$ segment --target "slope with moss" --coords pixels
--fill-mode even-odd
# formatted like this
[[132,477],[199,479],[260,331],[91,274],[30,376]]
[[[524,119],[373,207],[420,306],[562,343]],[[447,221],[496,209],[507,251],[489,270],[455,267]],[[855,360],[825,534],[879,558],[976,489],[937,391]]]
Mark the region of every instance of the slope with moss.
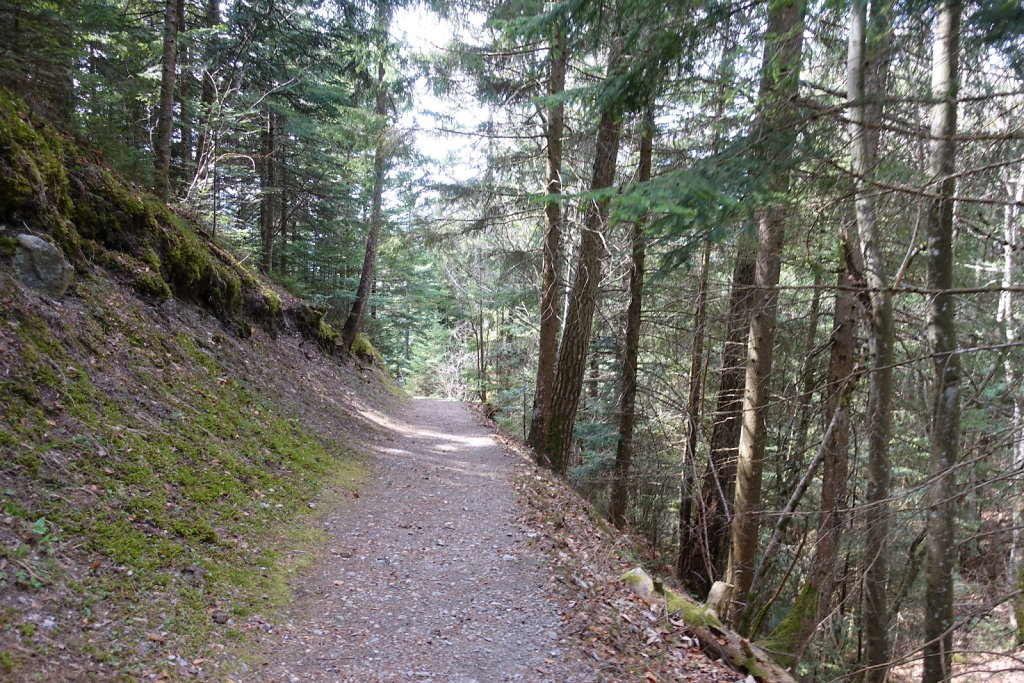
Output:
[[[35,680],[135,677],[151,674],[215,676],[244,659],[246,632],[259,614],[287,600],[288,550],[316,543],[315,499],[355,487],[362,474],[357,435],[373,428],[361,417],[399,398],[377,366],[339,357],[334,333],[317,311],[267,285],[203,235],[200,227],[121,182],[74,142],[36,118],[14,95],[0,90],[0,678]],[[21,284],[13,272],[14,236],[28,232],[58,244],[76,269],[76,282],[60,302],[43,298]]]

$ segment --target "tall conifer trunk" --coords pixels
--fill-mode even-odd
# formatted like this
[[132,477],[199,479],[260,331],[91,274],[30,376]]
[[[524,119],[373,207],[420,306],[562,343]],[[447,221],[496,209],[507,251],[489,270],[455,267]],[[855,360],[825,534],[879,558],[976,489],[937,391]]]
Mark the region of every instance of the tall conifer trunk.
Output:
[[[576,270],[568,303],[564,328],[560,343],[551,400],[551,411],[546,438],[540,456],[556,472],[564,474],[568,466],[568,459],[585,371],[601,273],[604,247],[604,233],[608,216],[608,199],[588,199],[578,251]],[[603,110],[597,132],[591,190],[601,190],[610,187],[614,182],[621,129],[621,114],[614,105]],[[615,73],[620,53],[617,38],[609,57],[608,74]]]
[[266,115],[265,127],[262,136],[260,166],[261,171],[260,224],[260,268],[265,273],[271,272],[274,264],[274,242],[278,224],[276,219],[278,206],[279,192],[278,157],[279,115],[270,108]]
[[[636,415],[637,372],[641,322],[645,253],[644,218],[639,218],[633,226],[629,287],[630,297],[627,309],[626,329],[622,365],[622,387],[619,412],[619,429],[609,515],[612,522],[617,528],[624,528],[628,500],[630,468],[634,452],[633,438]],[[651,179],[652,151],[654,130],[653,113],[648,112],[643,120],[639,155],[638,182],[645,183]]]
[[955,150],[954,136],[957,128],[957,109],[961,0],[944,0],[938,5],[932,68],[931,146],[929,156],[930,198],[927,215],[927,281],[931,296],[927,317],[933,364],[933,411],[931,429],[931,483],[929,493],[925,620],[925,644],[922,683],[935,683],[949,679],[953,644],[953,567],[955,559],[955,468],[959,455],[961,366],[956,350],[955,299],[948,291],[953,286],[953,230]]
[[[678,532],[679,546],[676,561],[676,576],[696,594],[707,595],[713,581],[724,573],[726,567],[728,530],[731,519],[735,474],[735,453],[739,438],[739,422],[742,394],[743,360],[749,317],[750,290],[753,283],[753,241],[745,230],[739,237],[726,322],[726,337],[722,347],[718,391],[709,444],[706,468],[698,486],[696,458],[700,407],[704,384],[703,342],[706,335],[706,312],[711,239],[705,241],[695,313],[687,414],[687,440],[681,484]],[[734,75],[732,56],[735,46],[732,37],[723,40],[717,70],[722,83],[729,83]],[[723,119],[728,95],[723,85],[715,97],[715,118]],[[725,138],[720,134],[715,137],[713,148],[716,154],[721,152]],[[731,34],[728,22],[725,27],[725,36]]]
[[[192,167],[192,156],[194,125],[193,116],[190,105],[190,92],[193,78],[189,68],[189,54],[185,46],[179,46],[177,62],[180,66],[181,73],[177,78],[177,99],[180,112],[178,124],[178,129],[181,141],[177,156],[179,185],[184,182],[188,182]],[[176,14],[177,18],[177,27],[179,35],[187,30],[185,0],[177,0]]]
[[835,580],[835,573],[843,525],[849,467],[849,421],[847,404],[854,372],[856,319],[849,260],[851,247],[846,243],[847,263],[840,266],[837,280],[824,411],[824,419],[829,424],[821,447],[823,456],[818,524],[813,555],[807,576],[793,605],[766,640],[788,666],[799,662],[817,627],[828,616]]
[[[1018,204],[1006,206],[1004,215],[1003,277],[997,317],[1003,328],[1004,341],[1008,344],[1015,344],[1018,340],[1018,318],[1015,312],[1013,288],[1017,285],[1016,273],[1020,263],[1016,253],[1019,249],[1021,232],[1020,228],[1021,212],[1019,206],[1024,200],[1024,168],[1018,172],[1015,182],[1008,183],[1008,195],[1012,195]],[[1013,414],[1010,433],[1011,453],[1011,465],[1014,472],[1024,472],[1024,389],[1020,382],[1017,354],[1007,353],[1004,360],[1005,383],[1011,395]],[[1019,587],[1024,579],[1024,501],[1018,499],[1013,502],[1012,513],[1012,536],[1008,574],[1014,586]],[[1018,644],[1024,643],[1024,593],[1018,593],[1013,602],[1013,625],[1016,631],[1015,639]]]
[[687,437],[683,458],[683,471],[681,477],[678,528],[678,548],[676,560],[676,575],[682,580],[692,572],[691,567],[700,567],[692,562],[693,558],[701,557],[699,536],[694,517],[694,486],[696,478],[697,447],[699,434],[700,414],[704,382],[704,345],[707,325],[706,314],[708,291],[708,279],[711,249],[711,240],[704,241],[697,296],[694,306],[694,328],[691,346],[690,373],[688,384],[687,409],[686,413]]
[[[607,199],[588,201],[586,216],[580,243],[577,265],[564,330],[559,348],[558,359],[552,393],[551,412],[543,456],[556,472],[564,474],[568,466],[568,459],[585,370],[600,279],[604,245],[603,236],[608,214]],[[595,190],[607,188],[613,184],[619,143],[621,122],[617,113],[607,111],[602,117],[597,136],[596,154],[591,188]]]
[[156,136],[154,140],[156,175],[154,189],[160,198],[167,199],[170,191],[170,178],[171,140],[173,128],[173,114],[176,72],[178,17],[178,0],[164,0],[163,41],[161,67],[161,86],[158,107],[158,116]]
[[[374,284],[378,246],[383,220],[382,204],[385,176],[386,150],[388,143],[383,130],[376,148],[374,158],[374,170],[369,223],[362,269],[356,295],[342,331],[342,341],[345,352],[350,353],[356,337],[361,330],[365,312],[368,307]],[[377,12],[375,20],[375,29],[379,33],[380,51],[377,67],[377,88],[375,106],[375,112],[384,125],[387,114],[387,94],[385,88],[385,53],[391,17],[390,3],[385,0],[380,0],[377,5]]]
[[[203,179],[213,175],[215,182],[216,166],[216,135],[214,131],[216,107],[216,85],[212,72],[207,68],[203,68],[201,75],[200,109],[198,113],[199,127],[195,148],[195,176],[193,186]],[[211,30],[220,23],[220,0],[207,0],[204,27]],[[207,54],[206,59],[211,57]]]
[[739,237],[731,282],[729,309],[726,318],[726,336],[723,344],[718,390],[710,440],[708,462],[700,485],[699,500],[694,506],[692,520],[687,527],[687,538],[681,541],[680,556],[677,566],[679,577],[694,592],[700,595],[707,594],[715,578],[722,575],[726,569],[729,529],[731,523],[735,486],[736,456],[740,433],[745,353],[753,296],[755,239],[745,230]]
[[[541,283],[540,323],[536,385],[528,442],[539,453],[543,452],[542,445],[546,439],[555,369],[560,323],[558,314],[559,302],[559,263],[561,247],[561,199],[551,199],[545,205],[545,227],[543,245]],[[549,105],[545,131],[547,151],[546,186],[547,194],[554,197],[562,193],[562,141],[564,126],[564,105],[560,100]],[[564,32],[558,28],[551,42],[548,87],[548,96],[560,96],[564,91],[567,61]]]
[[864,622],[866,681],[879,682],[886,680],[889,660],[889,632],[890,610],[887,592],[888,574],[887,546],[889,529],[889,442],[891,434],[892,362],[893,358],[892,295],[878,227],[871,180],[874,176],[882,112],[881,100],[885,92],[891,54],[891,4],[886,0],[872,6],[869,20],[867,0],[855,0],[851,8],[847,68],[848,97],[850,104],[851,171],[853,176],[856,222],[869,302],[869,339],[870,365],[868,403],[868,438],[865,528]]
[[[787,216],[785,207],[775,201],[759,208],[752,316],[750,324],[744,390],[742,425],[737,460],[736,488],[730,538],[730,551],[726,582],[733,588],[727,617],[737,627],[741,626],[750,597],[761,512],[761,479],[768,438],[766,416],[769,403],[782,250]],[[791,108],[798,94],[803,40],[803,19],[805,8],[803,0],[781,0],[769,6],[758,108],[761,119],[755,153],[771,177],[766,186],[785,193],[790,183],[789,165],[795,140],[795,118]]]

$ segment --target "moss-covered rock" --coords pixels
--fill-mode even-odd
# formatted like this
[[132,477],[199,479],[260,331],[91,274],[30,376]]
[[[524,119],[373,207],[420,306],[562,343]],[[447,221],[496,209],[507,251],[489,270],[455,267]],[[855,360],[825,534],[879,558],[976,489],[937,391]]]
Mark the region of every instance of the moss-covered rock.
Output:
[[297,327],[304,336],[314,342],[327,353],[332,355],[338,352],[342,335],[323,319],[325,312],[311,307],[301,307],[292,311]]
[[[38,232],[49,234],[80,267],[83,259],[99,263],[130,277],[138,291],[158,299],[167,299],[170,292],[183,299],[198,302],[220,318],[228,321],[243,314],[243,288],[251,289],[259,324],[274,326],[281,320],[280,299],[233,258],[201,235],[198,226],[175,214],[157,198],[130,186],[83,154],[53,128],[38,119],[11,93],[0,89],[0,223],[22,222]],[[80,251],[83,241],[89,246]]]
[[0,223],[33,225],[50,234],[68,253],[74,253],[77,246],[77,233],[67,219],[73,211],[67,172],[70,146],[64,138],[44,122],[36,118],[18,97],[9,91],[0,88]]
[[372,344],[367,336],[363,333],[358,333],[354,339],[351,351],[352,355],[368,363],[375,363],[382,366],[384,363],[383,358],[379,352]]

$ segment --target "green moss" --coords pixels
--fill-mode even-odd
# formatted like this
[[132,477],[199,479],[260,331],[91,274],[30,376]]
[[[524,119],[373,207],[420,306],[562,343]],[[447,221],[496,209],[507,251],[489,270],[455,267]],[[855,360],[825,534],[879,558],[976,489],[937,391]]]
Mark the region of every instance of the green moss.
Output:
[[335,330],[331,325],[320,319],[318,325],[318,338],[323,345],[328,348],[332,348],[340,342],[340,333]]
[[664,600],[666,604],[666,611],[668,615],[678,617],[691,626],[700,627],[712,627],[721,628],[722,624],[718,618],[712,611],[662,584],[652,580],[642,569],[633,569],[622,575],[620,579],[639,592],[650,592]]
[[681,617],[686,623],[697,626],[710,626],[718,628],[722,626],[720,620],[711,611],[668,588],[662,588],[660,592],[665,596],[667,612]]
[[154,249],[148,248],[142,252],[141,258],[154,272],[159,272],[161,268],[161,259]]
[[[0,385],[0,451],[17,453],[17,458],[0,458],[0,469],[12,490],[32,492],[0,496],[3,513],[29,523],[44,517],[58,544],[69,543],[83,564],[67,577],[38,542],[8,549],[35,572],[67,587],[68,612],[88,613],[89,604],[115,610],[124,626],[109,642],[80,645],[83,651],[137,673],[145,656],[131,641],[141,627],[166,630],[180,653],[201,652],[215,632],[221,640],[224,629],[211,623],[207,609],[216,600],[240,617],[289,601],[287,577],[313,554],[295,553],[296,561],[273,549],[313,549],[323,544],[323,529],[294,523],[325,484],[342,487],[364,475],[343,445],[329,441],[233,374],[229,348],[209,348],[184,331],[173,335],[152,325],[147,304],[112,287],[92,269],[77,287],[78,305],[65,322],[43,320],[13,306],[0,308],[0,323],[13,340]],[[148,297],[164,300],[172,294],[199,302],[244,336],[253,332],[249,321],[273,324],[282,317],[281,297],[158,201],[135,192],[108,171],[78,157],[73,145],[33,118],[0,89],[0,215],[10,215],[55,238],[77,262],[94,261]],[[331,352],[340,335],[313,311],[304,330]],[[185,576],[196,566],[205,570],[199,586]],[[3,590],[31,590],[27,585],[4,584]],[[13,240],[4,238],[0,254],[13,249]],[[0,297],[8,299],[5,282],[0,281]],[[21,618],[4,627],[14,633]]]
[[0,256],[9,257],[13,256],[17,250],[18,244],[16,238],[0,235]]
[[76,247],[73,231],[68,231],[66,221],[59,219],[70,211],[71,203],[66,165],[68,154],[68,145],[53,129],[37,120],[17,96],[6,90],[0,88],[0,216],[7,217],[13,215],[49,230],[65,250]]
[[809,583],[805,582],[797,598],[786,614],[767,637],[759,644],[769,652],[773,653],[773,657],[780,663],[788,667],[796,664],[795,658],[790,654],[794,651],[797,637],[802,626],[807,619],[814,619],[818,604],[818,593]]
[[282,302],[279,295],[271,289],[267,288],[261,288],[261,292],[266,303],[266,310],[268,315],[272,317],[280,316],[282,312]]
[[149,296],[162,301],[168,300],[172,297],[172,293],[168,285],[159,274],[147,271],[138,274],[132,281],[133,288],[141,294],[145,296]]
[[0,673],[14,673],[16,669],[16,664],[14,656],[11,652],[5,650],[0,652]]
[[363,360],[371,363],[375,362],[380,365],[384,363],[383,358],[364,333],[358,333],[354,339],[351,351],[357,357]]

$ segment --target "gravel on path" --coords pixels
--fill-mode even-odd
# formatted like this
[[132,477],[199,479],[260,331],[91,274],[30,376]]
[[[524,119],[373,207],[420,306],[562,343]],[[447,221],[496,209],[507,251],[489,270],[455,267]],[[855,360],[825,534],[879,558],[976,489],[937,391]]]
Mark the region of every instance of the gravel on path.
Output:
[[519,457],[508,451],[460,403],[416,398],[395,418],[379,419],[384,434],[378,438],[372,478],[356,503],[326,512],[322,520],[331,538],[323,561],[297,583],[297,599],[286,622],[268,635],[260,679],[271,681],[442,681],[457,683],[508,681],[602,681],[594,661],[582,658],[575,640],[566,634],[547,565],[530,532],[516,525],[517,504],[510,480]]

